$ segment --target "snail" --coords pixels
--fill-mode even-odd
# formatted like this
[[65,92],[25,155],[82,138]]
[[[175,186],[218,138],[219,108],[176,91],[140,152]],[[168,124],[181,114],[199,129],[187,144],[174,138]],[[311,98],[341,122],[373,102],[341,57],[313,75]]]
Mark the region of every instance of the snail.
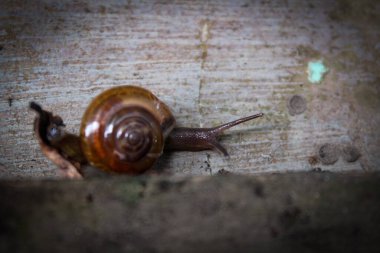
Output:
[[[35,131],[44,153],[60,167],[63,161],[69,162],[80,172],[80,165],[88,163],[105,171],[130,174],[141,174],[153,166],[165,150],[180,151],[186,151],[217,150],[228,157],[226,149],[218,142],[218,137],[227,129],[247,121],[263,116],[263,112],[233,121],[216,127],[208,128],[198,128],[176,127],[176,121],[169,107],[148,90],[137,86],[118,86],[105,91],[96,97],[87,108],[82,119],[79,136],[64,131],[63,121],[60,117],[42,109],[37,103],[31,102],[30,107],[39,114],[35,121]],[[50,152],[56,152],[52,159]],[[59,159],[54,158],[57,154]]]

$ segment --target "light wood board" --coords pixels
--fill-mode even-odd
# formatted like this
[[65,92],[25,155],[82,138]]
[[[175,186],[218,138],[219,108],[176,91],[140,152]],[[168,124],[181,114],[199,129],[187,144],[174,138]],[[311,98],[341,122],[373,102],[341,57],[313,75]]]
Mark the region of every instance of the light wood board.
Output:
[[[35,114],[28,109],[28,102],[35,101],[64,118],[68,130],[78,133],[82,115],[90,100],[105,89],[118,85],[135,84],[149,89],[170,106],[180,126],[209,127],[258,112],[265,112],[265,117],[245,124],[228,131],[222,141],[230,154],[229,160],[216,152],[184,152],[164,155],[157,165],[164,173],[178,175],[213,174],[222,169],[239,173],[281,172],[318,169],[335,171],[350,170],[375,170],[380,168],[380,114],[379,62],[380,56],[380,6],[378,1],[303,1],[105,1],[10,1],[0,1],[0,178],[56,178],[60,176],[55,167],[41,153],[31,128]],[[314,162],[323,143],[335,144],[339,148],[349,144],[360,151],[361,156],[357,162],[346,162],[341,156],[333,166]],[[322,59],[329,71],[320,84],[308,83],[306,70],[308,61]],[[306,100],[307,110],[300,115],[290,116],[287,105],[290,98],[297,93]]]

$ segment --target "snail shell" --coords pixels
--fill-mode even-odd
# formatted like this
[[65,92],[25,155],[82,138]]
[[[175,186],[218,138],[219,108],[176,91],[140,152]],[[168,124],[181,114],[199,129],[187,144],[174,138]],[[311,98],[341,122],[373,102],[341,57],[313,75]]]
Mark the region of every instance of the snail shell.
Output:
[[109,171],[132,174],[142,173],[153,165],[156,160],[161,156],[166,138],[175,126],[175,120],[169,108],[148,90],[135,86],[122,86],[107,90],[99,95],[91,102],[82,119],[80,135],[82,149],[88,161],[96,167]]

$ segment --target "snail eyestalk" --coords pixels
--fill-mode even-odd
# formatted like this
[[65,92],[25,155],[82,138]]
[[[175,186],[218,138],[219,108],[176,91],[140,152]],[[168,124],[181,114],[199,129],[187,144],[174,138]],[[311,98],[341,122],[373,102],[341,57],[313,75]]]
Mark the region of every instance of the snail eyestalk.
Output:
[[213,150],[219,150],[225,156],[229,156],[227,150],[219,143],[218,138],[224,131],[237,125],[263,116],[263,113],[259,113],[257,114],[235,120],[212,128],[188,128],[184,127],[174,128],[170,134],[166,142],[165,147],[166,150],[179,151],[190,151]]

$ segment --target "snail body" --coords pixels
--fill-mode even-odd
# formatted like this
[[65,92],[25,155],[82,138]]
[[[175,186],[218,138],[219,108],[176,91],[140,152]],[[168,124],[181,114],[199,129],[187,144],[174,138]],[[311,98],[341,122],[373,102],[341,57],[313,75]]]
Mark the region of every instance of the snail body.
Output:
[[[226,156],[228,156],[226,149],[218,142],[218,138],[224,131],[238,124],[263,116],[262,113],[243,118],[212,128],[197,128],[175,127],[175,119],[168,106],[161,101],[149,91],[143,88],[135,86],[120,86],[105,91],[92,100],[82,119],[79,137],[62,131],[53,136],[61,136],[55,139],[50,137],[48,129],[62,129],[56,127],[57,123],[53,119],[60,116],[55,116],[51,113],[43,110],[32,101],[31,106],[39,115],[35,124],[40,129],[36,129],[36,133],[40,141],[40,145],[54,148],[65,159],[69,159],[70,163],[79,164],[87,163],[106,171],[130,174],[140,174],[152,167],[165,150],[184,151],[196,151],[212,149],[218,150]],[[80,143],[79,151],[74,154],[66,154],[65,150],[79,150],[70,146],[74,143]],[[66,135],[70,136],[70,142],[60,141],[68,139]],[[63,161],[52,161],[59,165]]]

